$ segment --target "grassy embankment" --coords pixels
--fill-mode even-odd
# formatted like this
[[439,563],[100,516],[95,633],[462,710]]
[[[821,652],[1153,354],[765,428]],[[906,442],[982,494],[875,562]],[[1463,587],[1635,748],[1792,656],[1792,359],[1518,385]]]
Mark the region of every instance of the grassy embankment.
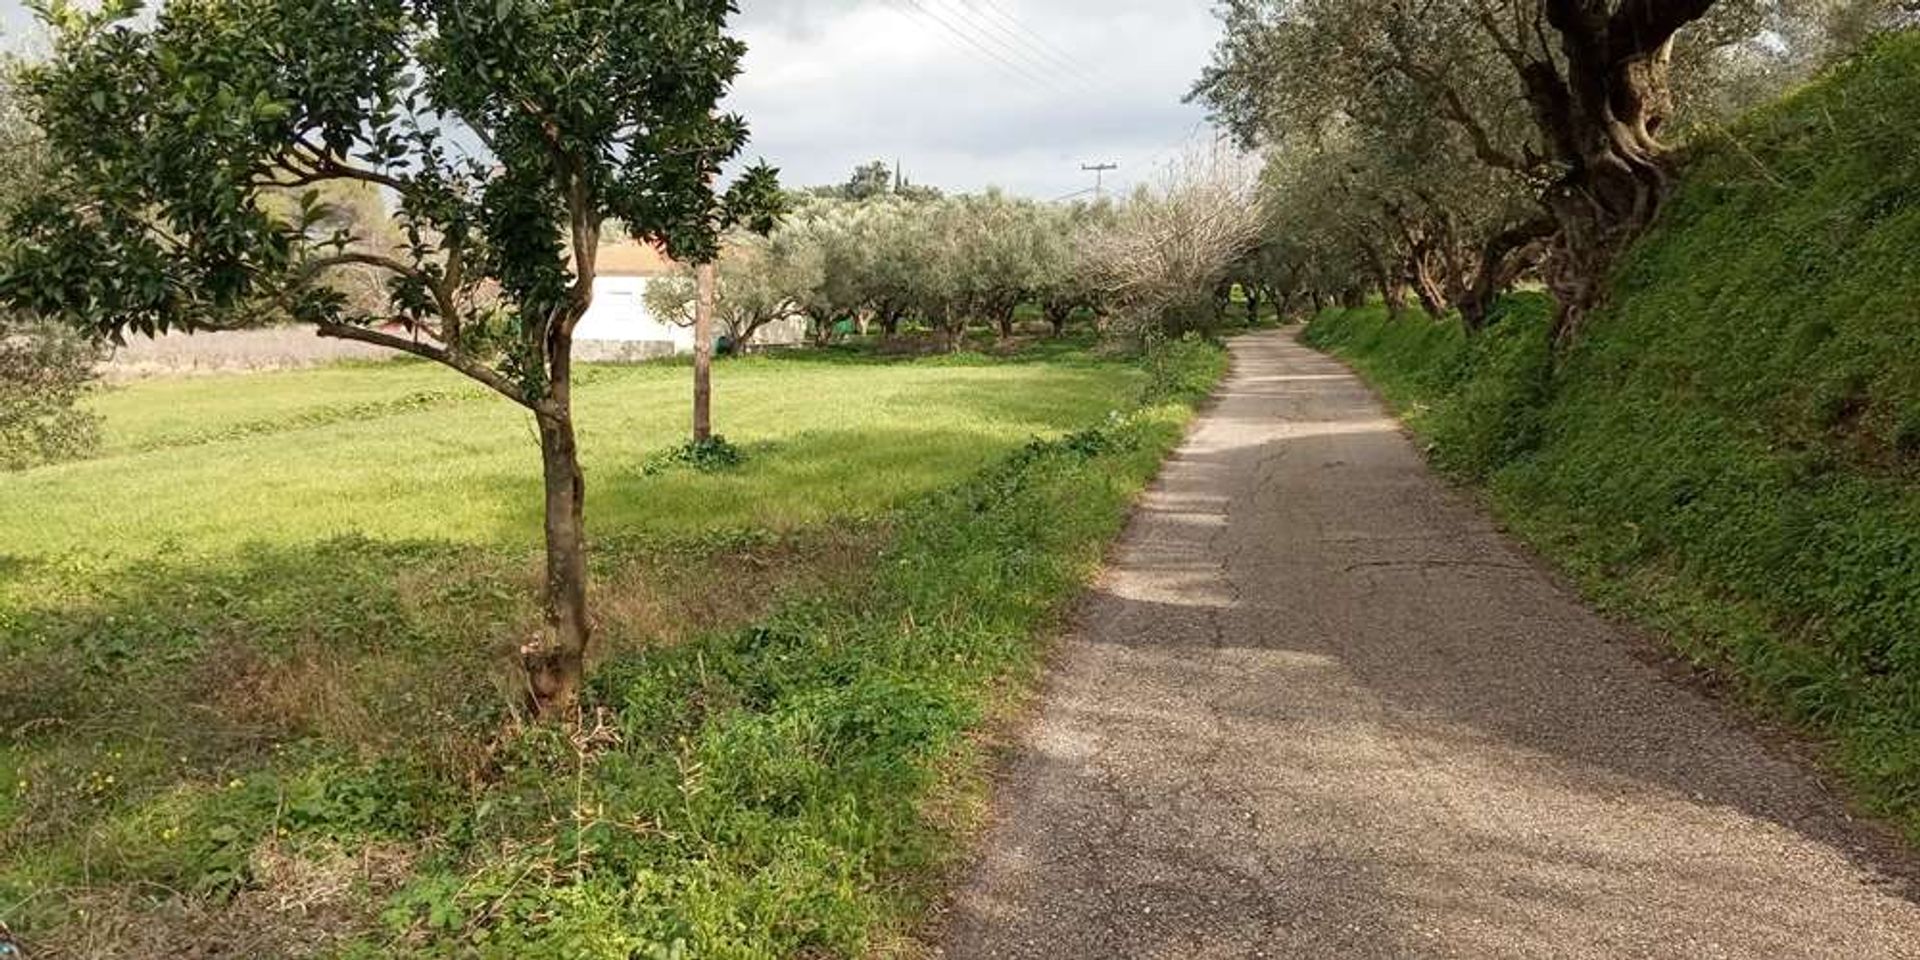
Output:
[[9,686],[0,708],[0,912],[38,955],[645,957],[856,956],[900,943],[978,793],[976,731],[1034,669],[1040,634],[1087,574],[1224,360],[1217,349],[1177,345],[1151,363],[1102,357],[1080,346],[1040,346],[1014,357],[881,362],[848,352],[722,363],[717,374],[717,419],[751,459],[728,473],[642,469],[684,431],[685,368],[593,368],[579,394],[602,655],[583,731],[515,724],[500,686],[507,652],[537,628],[537,460],[530,429],[509,406],[429,366],[400,364],[143,382],[96,398],[110,435],[102,458],[0,476],[0,649]]
[[1613,304],[1556,363],[1546,345],[1547,303],[1535,296],[1515,297],[1489,335],[1469,343],[1455,323],[1389,322],[1379,308],[1329,313],[1311,324],[1309,340],[1352,361],[1430,442],[1437,462],[1486,488],[1505,523],[1571,572],[1605,606],[1658,628],[1683,652],[1831,744],[1831,757],[1873,809],[1896,818],[1920,841],[1920,255],[1920,36],[1899,37],[1704,145],[1657,229],[1638,246],[1616,279]]

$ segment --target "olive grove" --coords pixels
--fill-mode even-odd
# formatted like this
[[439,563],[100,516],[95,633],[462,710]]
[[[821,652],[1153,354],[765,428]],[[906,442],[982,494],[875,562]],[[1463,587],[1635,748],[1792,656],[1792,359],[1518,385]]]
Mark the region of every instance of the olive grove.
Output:
[[[768,238],[730,237],[721,244],[717,310],[737,342],[749,344],[754,330],[775,319],[805,317],[815,345],[828,345],[842,328],[853,327],[889,340],[914,323],[934,335],[943,349],[957,349],[969,328],[986,328],[1003,342],[1014,336],[1019,312],[1031,304],[1059,335],[1074,316],[1096,311],[1102,302],[1084,259],[1094,230],[1112,220],[1092,207],[1047,205],[991,191],[982,194],[918,198],[885,194],[854,200],[818,196],[797,198],[790,215]],[[683,275],[654,284],[648,291],[649,306],[658,314],[683,323],[691,316],[694,288]]]
[[[1279,284],[1308,299],[1368,288],[1398,312],[1414,300],[1434,314],[1457,308],[1469,329],[1484,324],[1492,298],[1525,274],[1541,279],[1560,303],[1557,336],[1568,337],[1600,299],[1603,283],[1622,249],[1650,226],[1673,184],[1684,137],[1776,92],[1870,31],[1912,17],[1913,4],[1891,0],[1232,0],[1220,8],[1226,34],[1191,94],[1248,147],[1264,147],[1272,158],[1267,185]],[[1311,274],[1332,267],[1338,278]]]

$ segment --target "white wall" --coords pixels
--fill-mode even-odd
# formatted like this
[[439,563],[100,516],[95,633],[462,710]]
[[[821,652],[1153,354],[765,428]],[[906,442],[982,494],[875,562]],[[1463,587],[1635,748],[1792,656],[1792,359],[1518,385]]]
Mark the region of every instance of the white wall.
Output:
[[663,322],[652,315],[645,304],[644,293],[649,279],[635,276],[603,276],[595,278],[593,303],[575,331],[575,340],[615,343],[648,343],[671,344],[672,353],[690,352],[693,347],[693,334],[690,327]]

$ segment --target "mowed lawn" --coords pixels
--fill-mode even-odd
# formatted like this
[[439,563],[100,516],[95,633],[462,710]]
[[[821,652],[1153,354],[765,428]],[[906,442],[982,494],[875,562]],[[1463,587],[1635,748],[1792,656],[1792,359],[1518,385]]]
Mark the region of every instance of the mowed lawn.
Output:
[[[105,418],[105,452],[95,459],[0,476],[0,553],[12,562],[76,552],[130,562],[158,551],[223,552],[251,541],[286,545],[350,532],[381,539],[431,538],[504,545],[533,545],[539,536],[539,460],[530,418],[523,410],[436,366],[408,362],[256,374],[156,379],[104,392],[90,404]],[[716,430],[753,453],[747,466],[721,475],[679,470],[644,476],[647,458],[687,437],[691,370],[683,365],[587,368],[576,398],[592,535],[682,535],[740,527],[782,532],[835,519],[872,515],[977,469],[1033,437],[1086,425],[1130,399],[1139,382],[1136,368],[1063,351],[1050,359],[868,362],[855,358],[755,358],[718,364],[715,374]]]
[[[317,945],[369,941],[439,956],[445,910],[406,898],[431,897],[445,877],[469,877],[551,846],[580,787],[516,779],[567,763],[568,741],[515,733],[512,651],[540,629],[539,453],[527,413],[439,368],[415,362],[360,363],[304,371],[155,379],[103,391],[89,401],[104,419],[104,449],[93,459],[0,475],[0,920],[25,935],[37,956],[161,955],[247,933],[246,956],[328,955]],[[1139,361],[1049,342],[1006,356],[884,360],[851,350],[720,362],[714,374],[718,430],[749,453],[743,464],[720,473],[647,463],[687,438],[691,369],[684,364],[586,368],[577,397],[588,501],[598,655],[624,678],[595,695],[620,700],[630,741],[604,762],[677,770],[679,751],[732,742],[733,716],[703,665],[739,644],[762,651],[754,625],[792,599],[836,625],[821,635],[892,637],[893,617],[924,629],[949,621],[998,653],[937,660],[942,671],[982,671],[969,688],[1017,661],[1012,644],[1094,557],[1183,417],[1186,406],[1159,400],[1107,454],[1079,442],[1047,457],[1049,486],[1008,485],[1008,455],[1141,409],[1155,374]],[[686,937],[711,943],[736,911],[798,909],[751,893],[759,870],[711,859],[705,847],[654,839],[647,854],[704,876],[713,927],[688,927]],[[899,896],[881,881],[841,891],[866,911],[848,917],[885,916]],[[887,770],[863,795],[906,801],[918,765]],[[902,510],[933,509],[936,548],[926,546],[930,520],[917,521],[919,547],[893,547]],[[806,941],[857,943],[873,920],[802,933]],[[858,836],[919,837],[906,813]],[[760,816],[755,807],[714,797],[714,817]],[[809,869],[827,870],[848,855],[807,846]],[[621,802],[654,804],[652,790],[611,782]],[[658,716],[702,724],[660,741]],[[711,770],[743,762],[734,747],[716,747]],[[848,821],[796,819],[795,837]],[[324,887],[325,909],[283,907]],[[821,779],[822,792],[860,783],[842,772]],[[992,522],[1033,525],[1002,543]],[[448,897],[463,904],[479,894],[449,879]],[[872,603],[907,604],[902,614],[866,610]],[[515,889],[540,905],[548,897],[525,885]]]

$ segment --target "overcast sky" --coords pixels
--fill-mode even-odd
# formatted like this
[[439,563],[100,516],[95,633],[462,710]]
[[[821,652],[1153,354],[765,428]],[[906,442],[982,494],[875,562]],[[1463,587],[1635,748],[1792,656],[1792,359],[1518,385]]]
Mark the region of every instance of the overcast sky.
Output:
[[[781,167],[783,183],[805,185],[842,181],[856,164],[873,159],[901,162],[909,179],[956,192],[994,185],[1047,200],[1092,186],[1093,176],[1078,169],[1084,163],[1119,163],[1105,182],[1114,189],[1151,176],[1153,169],[1204,129],[1203,111],[1179,102],[1210,54],[1219,27],[1207,0],[743,0],[734,30],[750,45],[744,71],[725,106],[746,116],[755,135],[747,153]],[[0,26],[15,34],[29,20],[20,0],[0,0]]]

